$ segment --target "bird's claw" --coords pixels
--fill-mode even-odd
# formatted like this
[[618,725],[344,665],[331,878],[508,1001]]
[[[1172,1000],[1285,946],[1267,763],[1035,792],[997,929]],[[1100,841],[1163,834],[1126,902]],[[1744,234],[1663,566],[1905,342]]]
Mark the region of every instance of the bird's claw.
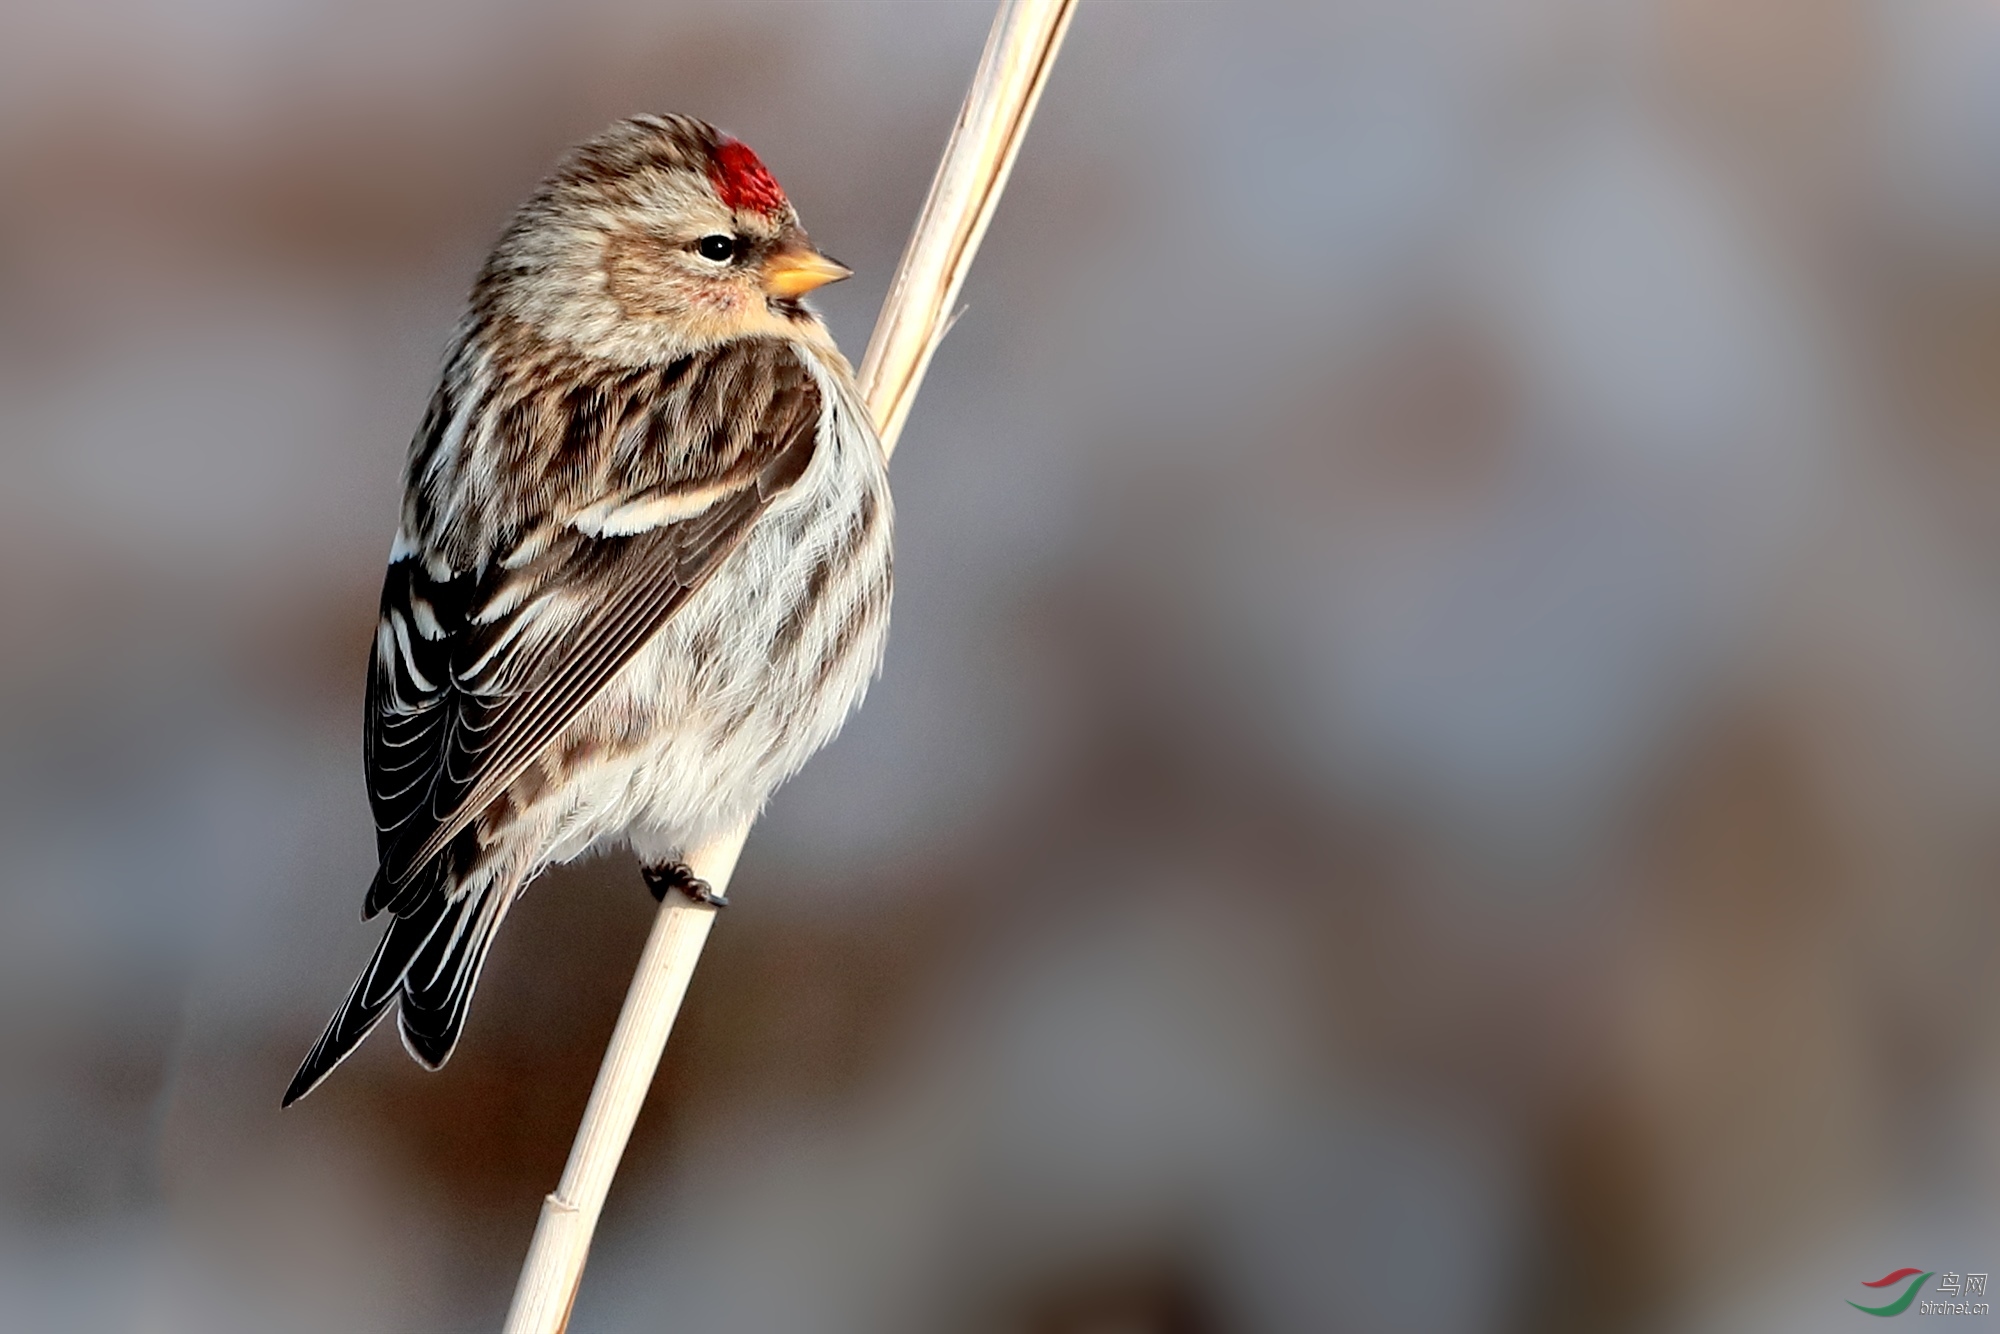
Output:
[[685,861],[674,861],[655,867],[642,867],[642,876],[656,902],[663,902],[669,890],[678,890],[695,903],[719,909],[729,906],[729,901],[723,894],[716,892],[708,882],[696,876]]

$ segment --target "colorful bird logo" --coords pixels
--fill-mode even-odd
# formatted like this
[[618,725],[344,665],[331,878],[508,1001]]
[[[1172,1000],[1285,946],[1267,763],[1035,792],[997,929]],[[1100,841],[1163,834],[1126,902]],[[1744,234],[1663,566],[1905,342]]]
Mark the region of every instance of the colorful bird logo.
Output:
[[1925,1282],[1933,1276],[1933,1271],[1921,1271],[1911,1266],[1896,1270],[1877,1280],[1864,1283],[1865,1287],[1881,1289],[1909,1280],[1908,1285],[1896,1299],[1882,1306],[1865,1306],[1849,1300],[1849,1305],[1866,1314],[1879,1317],[1889,1317],[1901,1315],[1911,1306]]

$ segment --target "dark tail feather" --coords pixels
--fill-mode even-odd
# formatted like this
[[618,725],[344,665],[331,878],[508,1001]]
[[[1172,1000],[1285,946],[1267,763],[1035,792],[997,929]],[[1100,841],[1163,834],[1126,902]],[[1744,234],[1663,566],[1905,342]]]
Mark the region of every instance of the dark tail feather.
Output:
[[462,876],[460,868],[472,866],[478,861],[477,829],[468,828],[445,852],[433,858],[398,886],[390,882],[386,863],[375,875],[365,900],[363,920],[371,919],[384,909],[401,916],[414,911],[420,903],[433,896],[451,896]]
[[448,1060],[461,1033],[471,999],[496,932],[514,897],[508,884],[492,884],[479,895],[467,895],[449,923],[432,937],[407,971],[399,1013],[399,1026],[406,1048],[423,1065],[436,1070]]
[[317,1086],[354,1049],[383,1018],[390,1002],[397,997],[413,962],[442,927],[447,931],[471,895],[455,903],[441,893],[422,903],[408,915],[394,918],[367,967],[361,973],[320,1039],[309,1052],[283,1097],[281,1106],[289,1106]]

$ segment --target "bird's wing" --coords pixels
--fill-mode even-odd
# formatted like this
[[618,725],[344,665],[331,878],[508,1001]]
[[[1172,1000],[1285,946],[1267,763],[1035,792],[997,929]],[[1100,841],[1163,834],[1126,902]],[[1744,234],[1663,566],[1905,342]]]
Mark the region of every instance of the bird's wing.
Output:
[[[663,380],[663,392],[606,411],[615,396],[568,393],[558,400],[569,413],[589,413],[591,437],[613,444],[586,460],[550,455],[551,494],[592,469],[602,481],[589,505],[558,504],[476,571],[453,572],[417,553],[392,562],[386,579],[368,688],[365,757],[382,863],[366,909],[408,911],[434,889],[450,889],[456,864],[477,852],[471,845],[444,857],[480,814],[537,760],[554,739],[713,574],[773,501],[803,475],[815,452],[822,397],[799,351],[763,343],[723,349]],[[561,440],[575,441],[579,426],[542,413],[501,413],[502,424],[534,421]],[[532,447],[503,439],[497,447],[519,459]]]

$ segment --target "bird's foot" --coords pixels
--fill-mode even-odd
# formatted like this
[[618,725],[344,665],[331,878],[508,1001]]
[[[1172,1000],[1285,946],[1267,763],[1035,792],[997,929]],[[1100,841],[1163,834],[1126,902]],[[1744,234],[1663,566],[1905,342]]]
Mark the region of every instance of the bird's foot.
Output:
[[729,906],[728,898],[713,889],[708,882],[694,875],[690,866],[685,861],[673,861],[658,866],[642,868],[642,876],[656,902],[663,902],[669,890],[678,890],[695,903],[720,909]]

